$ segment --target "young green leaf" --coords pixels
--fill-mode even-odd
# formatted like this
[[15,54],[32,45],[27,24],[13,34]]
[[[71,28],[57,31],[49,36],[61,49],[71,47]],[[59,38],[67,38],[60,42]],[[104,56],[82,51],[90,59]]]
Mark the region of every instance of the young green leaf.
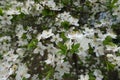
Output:
[[72,48],[70,51],[71,53],[75,53],[79,51],[78,49],[80,45],[81,44],[74,44],[73,43]]
[[112,38],[109,36],[107,36],[103,42],[104,45],[109,45],[113,46],[116,45],[112,42]]
[[106,62],[106,67],[108,71],[110,71],[114,69],[114,68],[116,66],[111,63],[107,61]]
[[33,39],[28,45],[28,49],[32,49],[35,48],[38,42],[38,40],[37,39]]
[[60,35],[63,40],[63,41],[67,41],[68,39],[65,35],[65,33],[63,31]]
[[67,53],[67,46],[65,44],[59,43],[58,42],[58,46],[61,50],[57,53],[60,53],[66,55]]

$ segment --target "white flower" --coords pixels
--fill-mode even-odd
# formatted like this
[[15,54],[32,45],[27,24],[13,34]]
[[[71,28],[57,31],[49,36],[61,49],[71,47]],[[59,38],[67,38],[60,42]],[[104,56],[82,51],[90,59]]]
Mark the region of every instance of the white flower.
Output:
[[71,49],[72,44],[73,44],[72,40],[67,40],[65,43],[65,44],[67,47],[67,49]]
[[29,10],[27,8],[23,7],[21,8],[21,12],[23,12],[25,14],[29,14]]
[[26,33],[26,32],[23,27],[24,26],[20,24],[19,23],[16,27],[15,33],[16,31],[16,36],[19,38],[21,38],[24,33]]
[[13,70],[12,72],[10,68],[12,64],[8,63],[7,61],[3,62],[0,61],[0,80],[8,80],[8,77],[12,74]]
[[79,53],[77,53],[83,62],[84,60],[85,62],[85,57],[88,56],[88,53],[82,49],[82,51],[80,48]]
[[[71,33],[70,33],[67,35],[67,39],[68,38],[71,40],[72,39],[76,41],[78,44],[79,42],[81,47],[84,51],[89,49],[89,45],[87,44],[89,44],[91,40],[85,37],[86,36],[82,34],[77,32],[73,32]],[[73,43],[71,41],[69,42]]]
[[34,74],[31,80],[39,80],[38,75],[39,74]]
[[41,40],[41,36],[40,32],[37,36],[37,40],[40,41]]
[[80,33],[76,32],[72,32],[68,34],[67,37],[67,38],[71,39],[75,39],[76,40],[82,38],[84,35]]
[[107,54],[108,59],[110,57],[114,57],[113,54]]
[[115,59],[117,66],[120,66],[120,56],[117,56]]
[[80,43],[80,47],[85,51],[89,49],[89,45],[88,44],[90,43],[90,39],[88,39],[83,36],[84,37],[82,37],[76,40]]
[[109,36],[112,38],[116,38],[118,36],[111,30],[113,29],[107,29],[107,34],[105,34],[106,37]]
[[112,54],[107,54],[107,57],[108,61],[115,65],[117,64],[116,56]]
[[115,38],[118,36],[113,33],[107,33],[106,36],[112,36],[110,37],[115,39]]
[[80,77],[81,78],[77,80],[89,80],[89,75],[85,74],[87,75],[82,75],[81,73]]
[[55,47],[54,46],[53,44],[47,44],[47,48],[46,46],[47,52],[52,53],[57,53],[58,51],[59,50]]
[[118,52],[116,51],[120,50],[120,46],[119,48],[117,45],[112,46],[110,45],[106,45],[107,50],[106,48],[106,50],[110,51],[111,50],[114,52]]
[[19,15],[21,13],[19,11],[13,8],[12,8],[5,12],[7,15]]
[[61,22],[68,21],[71,25],[79,26],[78,22],[79,20],[78,19],[71,16],[69,12],[63,12],[65,13],[58,14],[56,19],[57,23],[59,20],[60,23],[57,24],[60,25]]
[[21,6],[21,12],[25,14],[30,14],[30,10],[32,9],[32,5],[34,5],[34,1],[30,0],[28,0],[23,3],[25,4]]
[[16,54],[14,54],[14,50],[10,50],[7,54],[4,55],[4,59],[9,62],[10,61],[15,62],[18,57],[18,55]]
[[50,65],[55,66],[55,62],[56,64],[57,65],[62,64],[64,61],[65,56],[63,55],[58,54],[55,55],[54,53],[56,52],[57,54],[58,51],[58,50],[54,52],[54,50],[53,50],[53,54],[49,54],[48,53],[48,57],[46,61],[45,59],[46,64],[52,64]]
[[86,27],[85,30],[84,32],[83,30],[84,35],[88,37],[90,37],[94,36],[94,30],[92,29],[90,29]]
[[26,73],[28,72],[28,69],[26,65],[24,64],[19,64],[18,70],[16,72],[16,78],[15,76],[16,80],[22,80],[23,77],[28,78],[30,77],[30,74]]
[[34,49],[33,53],[36,53],[34,54],[39,53],[43,56],[44,54],[44,50],[47,48],[40,42],[38,42],[37,46],[38,47]]
[[96,30],[95,33],[97,33],[99,38],[97,38],[97,41],[104,41],[106,37],[100,30]]
[[55,71],[57,71],[62,75],[64,75],[64,73],[70,73],[70,71],[71,65],[67,62],[63,62],[65,63],[58,64],[55,69]]
[[61,41],[62,41],[62,38],[60,38],[59,34],[55,34],[57,35],[52,36],[51,42],[55,42],[56,44]]
[[18,45],[19,46],[23,46],[28,44],[28,40],[26,39],[22,40],[24,39],[19,39],[19,41],[17,41]]
[[112,63],[113,65],[117,65],[119,68],[120,64],[120,56],[118,56],[111,54],[107,54],[108,61]]
[[97,0],[88,0],[92,3],[98,2],[97,1]]
[[27,39],[32,39],[32,38],[31,34],[26,33],[28,34],[26,34]]
[[104,47],[102,46],[96,46],[94,50],[94,52],[95,52],[97,57],[102,56],[100,55],[104,55]]
[[64,61],[65,56],[63,55],[57,54],[55,60],[56,64],[58,65],[63,63]]
[[101,71],[96,69],[93,74],[95,75],[96,79],[97,80],[102,80],[103,78],[102,72]]
[[55,0],[45,0],[42,2],[40,2],[44,5],[42,6],[47,6],[52,10],[61,10],[62,6],[57,6],[55,2],[53,1]]
[[45,59],[46,64],[52,64],[50,65],[55,66],[55,55],[53,54],[48,54],[48,57],[46,61]]
[[5,24],[11,25],[11,20],[13,17],[12,16],[4,15],[2,16],[0,16],[0,23],[3,25],[7,25]]
[[[39,16],[39,15],[42,11],[44,8],[44,7],[40,5],[42,4],[37,3],[39,4],[35,3],[36,4],[32,5],[35,9],[31,10],[31,12],[30,13],[34,16]],[[35,22],[37,23],[38,25],[40,21],[39,20]]]
[[18,53],[20,57],[24,57],[23,56],[25,52],[24,48],[17,48],[16,52]]
[[62,80],[62,76],[64,76],[58,72],[55,72],[54,75],[54,79],[61,80]]
[[[119,7],[115,7],[113,10],[115,11],[113,11],[113,15],[114,15],[118,16],[116,17],[119,22],[120,20],[120,15],[119,17],[120,13],[120,6],[117,6]],[[120,2],[119,0],[118,1],[117,3],[119,4],[116,5],[120,5],[120,3],[118,3],[119,2]]]
[[4,37],[0,37],[0,42],[1,42],[6,40],[11,41],[11,37],[9,36],[2,36]]
[[46,30],[45,29],[39,37],[38,39],[40,39],[40,37],[41,35],[41,38],[46,39],[54,35],[52,32],[52,29],[47,30],[49,31]]
[[79,20],[75,18],[71,17],[70,18],[69,17],[67,21],[71,24],[77,26],[79,26],[78,22]]

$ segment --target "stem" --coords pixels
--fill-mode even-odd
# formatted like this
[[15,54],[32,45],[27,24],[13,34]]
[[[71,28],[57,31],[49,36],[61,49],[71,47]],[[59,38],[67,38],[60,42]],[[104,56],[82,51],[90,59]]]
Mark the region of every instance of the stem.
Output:
[[78,66],[77,62],[78,62],[77,54],[74,53],[72,56],[73,60],[75,64],[74,66],[76,70],[76,77],[78,80],[78,74],[79,76],[78,70]]

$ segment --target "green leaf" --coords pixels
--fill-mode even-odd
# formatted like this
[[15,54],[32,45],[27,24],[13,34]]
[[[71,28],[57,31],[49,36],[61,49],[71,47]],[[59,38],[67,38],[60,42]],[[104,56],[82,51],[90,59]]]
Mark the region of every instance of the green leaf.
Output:
[[25,14],[21,12],[21,14],[17,15],[13,15],[12,21],[16,21],[15,22],[20,20],[24,18],[25,18]]
[[4,58],[3,57],[2,53],[1,55],[0,53],[0,59]]
[[27,80],[24,76],[22,79],[23,80]]
[[79,51],[80,50],[78,50],[80,46],[79,42],[78,44],[72,44],[72,49],[70,51],[71,53],[75,53]]
[[46,26],[42,26],[40,27],[44,30],[47,30],[49,28]]
[[88,51],[91,55],[92,54],[94,53],[94,49],[92,48],[90,44],[89,43],[89,47]]
[[3,15],[3,11],[1,7],[0,10],[0,15]]
[[119,1],[117,0],[112,0],[112,5],[113,5]]
[[24,39],[27,39],[27,37],[25,33],[22,35],[23,40]]
[[54,16],[56,14],[54,12],[48,9],[43,9],[42,11],[42,15],[45,16]]
[[77,44],[75,44],[74,47],[76,49],[78,49],[80,45],[79,43]]
[[37,39],[33,39],[28,45],[28,49],[32,49],[36,47],[38,42],[38,40]]
[[70,80],[74,80],[74,75],[67,73],[66,72],[63,76],[64,80],[67,80],[65,79]]
[[120,52],[119,50],[116,54],[116,56],[120,56]]
[[116,45],[112,42],[112,38],[109,36],[107,36],[103,42],[104,45],[109,45],[114,46]]
[[96,80],[96,79],[93,74],[93,72],[90,72],[89,75],[89,80]]
[[63,31],[60,35],[60,37],[64,40],[62,41],[67,41],[68,39],[65,35],[65,33]]
[[60,42],[59,46],[62,50],[66,50],[67,48],[67,46],[61,43]]
[[61,22],[61,26],[65,29],[68,30],[70,25],[68,21],[63,21],[65,22]]
[[58,46],[61,50],[57,53],[60,53],[66,55],[67,53],[67,46],[65,44],[59,43],[58,42]]
[[107,5],[108,8],[111,12],[113,8],[117,6],[114,4],[118,2],[118,0],[109,0],[106,5]]
[[[46,69],[47,67],[46,71],[45,75],[46,74],[45,80],[50,80],[51,77],[53,77],[54,71],[53,67],[52,67],[48,65],[46,65]],[[40,78],[40,80],[41,80],[41,79]]]
[[61,3],[64,5],[68,5],[73,1],[71,0],[61,0]]
[[106,67],[108,71],[114,70],[115,65],[114,65],[111,63],[107,61],[106,62]]
[[33,0],[37,3],[39,3],[40,0]]
[[97,79],[93,76],[91,76],[90,75],[89,80],[95,80]]

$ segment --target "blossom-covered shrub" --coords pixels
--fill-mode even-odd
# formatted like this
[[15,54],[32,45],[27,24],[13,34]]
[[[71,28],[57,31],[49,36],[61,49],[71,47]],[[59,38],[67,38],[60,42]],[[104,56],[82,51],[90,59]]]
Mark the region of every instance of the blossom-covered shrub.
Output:
[[0,80],[120,80],[120,22],[120,0],[0,0]]

